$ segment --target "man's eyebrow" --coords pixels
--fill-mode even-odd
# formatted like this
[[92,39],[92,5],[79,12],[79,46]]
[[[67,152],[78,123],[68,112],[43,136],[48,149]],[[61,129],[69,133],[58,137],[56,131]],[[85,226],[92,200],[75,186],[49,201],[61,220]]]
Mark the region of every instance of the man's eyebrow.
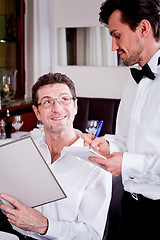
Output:
[[[52,98],[51,96],[43,96],[41,100],[45,99]],[[62,93],[58,96],[67,96],[65,95],[69,96],[69,93]]]
[[50,96],[43,96],[41,100],[51,98]]

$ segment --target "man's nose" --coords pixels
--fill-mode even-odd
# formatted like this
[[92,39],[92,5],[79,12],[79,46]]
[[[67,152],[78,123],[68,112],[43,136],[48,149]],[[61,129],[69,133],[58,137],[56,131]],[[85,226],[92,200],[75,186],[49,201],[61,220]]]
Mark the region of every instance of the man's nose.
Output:
[[112,51],[117,51],[119,48],[119,44],[118,46],[117,42],[115,38],[112,38]]
[[57,100],[56,98],[52,104],[52,110],[56,110],[61,108],[62,107],[61,104],[60,105],[58,98]]

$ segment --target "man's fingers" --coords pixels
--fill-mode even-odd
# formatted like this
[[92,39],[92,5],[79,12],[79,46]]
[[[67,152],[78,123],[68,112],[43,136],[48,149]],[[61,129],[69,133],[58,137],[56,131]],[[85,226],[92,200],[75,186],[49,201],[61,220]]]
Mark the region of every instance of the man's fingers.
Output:
[[84,133],[80,136],[84,139],[85,143],[86,143],[90,144],[94,138],[95,137],[91,134]]
[[117,153],[113,153],[110,155],[108,155],[106,159],[104,159],[96,157],[89,157],[89,160],[96,163],[100,165],[112,174],[112,175],[117,176],[121,174],[122,164],[123,152],[119,152]]
[[92,162],[94,162],[100,165],[103,165],[103,167],[106,162],[106,160],[102,158],[94,157],[89,157],[89,160]]
[[13,197],[7,194],[3,193],[1,195],[0,193],[0,198],[1,198],[7,201],[12,204],[15,208],[19,209],[22,205],[22,203],[17,200]]

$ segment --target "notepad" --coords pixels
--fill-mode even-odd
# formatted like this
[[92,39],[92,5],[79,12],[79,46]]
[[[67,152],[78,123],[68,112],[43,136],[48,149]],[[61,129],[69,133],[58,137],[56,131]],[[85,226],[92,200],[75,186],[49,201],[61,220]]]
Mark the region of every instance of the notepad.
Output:
[[[29,136],[22,139],[10,142],[0,146],[0,193],[5,193],[9,194],[14,197],[25,205],[30,207],[34,207],[62,199],[67,197],[65,193],[43,158],[40,152],[34,142],[32,138]],[[5,200],[1,199],[3,202]]]
[[63,148],[62,153],[68,153],[75,156],[85,160],[91,163],[92,164],[93,164],[104,169],[105,170],[107,170],[98,164],[94,162],[89,161],[88,157],[99,157],[105,159],[106,159],[105,157],[96,152],[91,148],[87,146],[82,146],[76,147],[78,146],[75,146],[71,147],[65,147]]

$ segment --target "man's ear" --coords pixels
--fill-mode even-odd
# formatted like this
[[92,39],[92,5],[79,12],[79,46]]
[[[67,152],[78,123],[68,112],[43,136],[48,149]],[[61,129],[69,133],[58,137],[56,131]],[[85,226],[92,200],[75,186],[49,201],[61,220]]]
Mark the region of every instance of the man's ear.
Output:
[[140,22],[139,26],[141,37],[145,38],[143,37],[145,37],[150,33],[151,29],[151,25],[149,21],[144,19]]
[[34,104],[32,107],[36,116],[39,121],[41,121],[41,119],[40,114],[38,109]]

